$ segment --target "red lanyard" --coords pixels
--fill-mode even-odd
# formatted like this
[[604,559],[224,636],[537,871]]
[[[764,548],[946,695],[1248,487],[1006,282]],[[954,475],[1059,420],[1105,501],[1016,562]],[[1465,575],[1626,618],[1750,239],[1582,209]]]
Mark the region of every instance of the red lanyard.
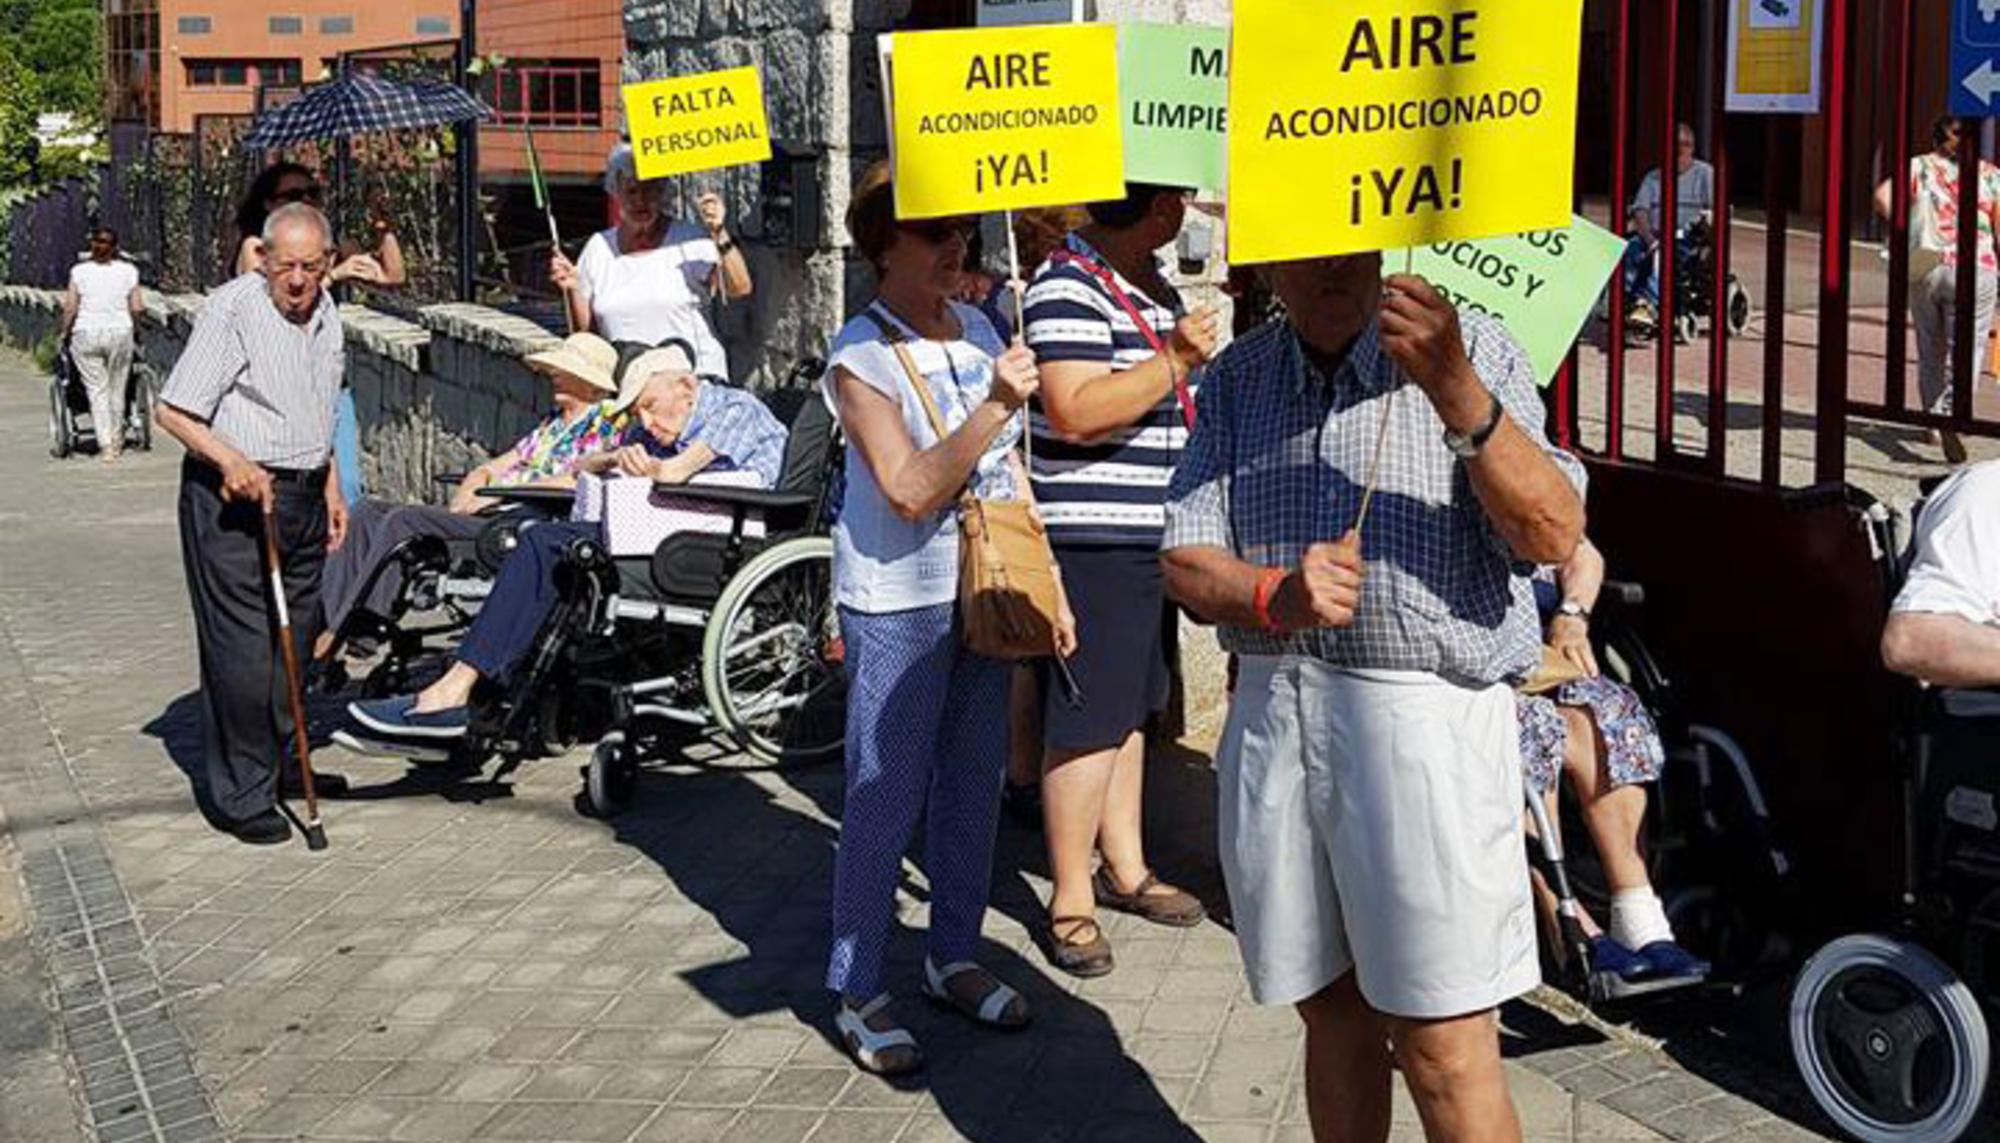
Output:
[[[1074,264],[1097,278],[1131,318],[1156,354],[1166,355],[1168,351],[1153,326],[1119,285],[1111,270],[1063,246],[1049,256],[1053,262]],[[1175,363],[1170,360],[1169,365],[1173,379],[1175,393],[1188,431],[1194,431],[1196,410],[1192,396],[1184,378]]]

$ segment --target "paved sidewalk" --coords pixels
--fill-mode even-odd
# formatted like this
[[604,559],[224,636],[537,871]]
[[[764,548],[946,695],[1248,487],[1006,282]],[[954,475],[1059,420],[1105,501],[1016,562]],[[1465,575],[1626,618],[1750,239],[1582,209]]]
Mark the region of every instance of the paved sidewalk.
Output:
[[[195,809],[181,768],[194,760],[193,655],[171,509],[177,459],[170,447],[112,469],[46,457],[41,383],[17,355],[0,357],[0,800],[33,910],[33,944],[61,1042],[72,1119],[45,1110],[23,1130],[0,1117],[0,1135],[11,1141],[161,1139],[816,1141],[1307,1140],[1299,1091],[1300,1034],[1293,1016],[1248,1004],[1232,936],[1215,922],[1181,933],[1110,919],[1119,971],[1083,986],[1046,973],[1028,935],[1046,886],[1034,838],[1008,830],[997,871],[987,962],[1031,996],[1038,1024],[1020,1036],[974,1034],[959,1020],[911,1004],[907,1015],[935,1064],[924,1089],[903,1091],[854,1073],[825,1034],[822,961],[840,783],[835,767],[782,775],[736,771],[704,744],[647,769],[634,810],[608,824],[577,813],[578,758],[530,764],[501,784],[440,785],[397,765],[322,750],[317,761],[354,779],[358,797],[326,806],[331,849],[250,849],[209,830]],[[1640,1043],[1525,1005],[1509,1008],[1509,1076],[1533,1140],[1811,1139],[1779,1117],[1793,1097],[1738,1082],[1762,1104],[1725,1092]],[[1212,779],[1201,755],[1170,751],[1153,769],[1160,866],[1220,902],[1209,849]],[[0,1028],[0,1075],[51,1053]],[[918,944],[906,931],[895,945],[897,980],[913,995]],[[912,869],[900,908],[907,927],[923,925],[925,887]],[[1399,1086],[1397,1138],[1420,1137]],[[0,971],[10,964],[4,932],[8,896],[0,892]]]

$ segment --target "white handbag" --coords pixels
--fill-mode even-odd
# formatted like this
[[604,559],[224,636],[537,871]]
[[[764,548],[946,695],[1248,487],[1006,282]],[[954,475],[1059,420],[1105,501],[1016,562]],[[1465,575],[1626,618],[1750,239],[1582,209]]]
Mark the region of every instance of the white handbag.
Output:
[[[572,521],[598,523],[607,551],[614,557],[650,555],[668,535],[688,531],[727,535],[732,530],[734,515],[730,509],[657,489],[651,480],[633,477],[580,474],[577,478],[571,516]],[[762,487],[755,472],[732,470],[697,474],[690,483],[749,488]],[[743,536],[747,539],[762,539],[766,530],[760,516],[751,515],[744,521]]]
[[[1942,263],[1948,250],[1940,230],[1930,196],[1924,185],[1929,175],[1929,158],[1920,159],[1920,177],[1916,180],[1909,213],[1907,277],[1911,283],[1923,282]],[[1883,256],[1886,262],[1891,253],[1885,245]]]

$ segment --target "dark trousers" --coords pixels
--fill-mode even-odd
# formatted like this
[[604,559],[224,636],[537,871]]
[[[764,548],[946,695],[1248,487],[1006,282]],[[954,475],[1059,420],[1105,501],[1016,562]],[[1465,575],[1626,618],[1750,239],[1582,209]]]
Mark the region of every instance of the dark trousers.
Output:
[[503,681],[534,646],[534,640],[558,599],[555,573],[570,542],[598,535],[598,524],[561,521],[538,524],[519,532],[519,546],[506,557],[488,596],[459,648],[458,659],[490,680]]
[[[243,821],[275,806],[277,779],[293,732],[283,666],[276,643],[277,624],[264,564],[264,524],[258,504],[222,500],[219,472],[203,462],[184,460],[178,510],[184,566],[192,604],[199,655],[206,787],[214,810],[227,820]],[[323,469],[315,479],[280,473],[275,481],[276,526],[282,576],[299,662],[305,662],[317,624],[319,587],[328,533]]]

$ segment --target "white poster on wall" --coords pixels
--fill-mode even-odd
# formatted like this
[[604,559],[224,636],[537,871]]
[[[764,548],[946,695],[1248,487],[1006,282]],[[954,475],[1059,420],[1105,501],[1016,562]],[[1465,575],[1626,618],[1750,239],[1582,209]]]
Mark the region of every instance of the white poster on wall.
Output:
[[976,24],[981,27],[1008,26],[1080,22],[1083,18],[1083,0],[977,0]]

